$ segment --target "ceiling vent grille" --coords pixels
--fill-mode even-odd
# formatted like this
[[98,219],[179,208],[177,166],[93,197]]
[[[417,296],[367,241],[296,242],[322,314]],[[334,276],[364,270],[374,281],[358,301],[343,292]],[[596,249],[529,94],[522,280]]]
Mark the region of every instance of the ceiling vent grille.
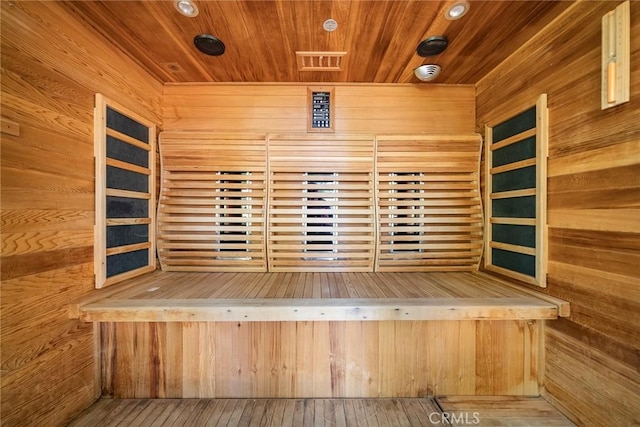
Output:
[[340,71],[342,70],[341,66],[343,57],[345,56],[347,52],[318,52],[296,51],[298,66],[299,71]]

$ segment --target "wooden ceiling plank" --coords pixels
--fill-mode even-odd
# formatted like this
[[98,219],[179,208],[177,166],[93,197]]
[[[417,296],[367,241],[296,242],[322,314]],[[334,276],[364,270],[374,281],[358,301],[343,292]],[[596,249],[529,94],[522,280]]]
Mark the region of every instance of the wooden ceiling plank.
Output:
[[[418,83],[412,70],[422,63],[436,62],[443,69],[435,83],[454,84],[475,84],[569,6],[573,2],[527,1],[472,1],[470,12],[457,22],[444,19],[444,11],[454,0],[429,1],[419,0],[389,1],[365,0],[320,0],[316,1],[284,0],[259,1],[247,0],[196,1],[201,13],[193,18],[184,17],[176,11],[171,1],[118,1],[97,0],[78,2],[64,2],[68,11],[120,49],[162,82],[231,82]],[[295,51],[347,51],[340,71],[298,71]],[[193,43],[194,36],[203,33],[211,34],[221,39],[227,47],[224,55],[215,58],[198,52]],[[434,57],[422,58],[414,52],[419,42],[432,35],[446,35],[450,40],[446,51]],[[338,21],[338,30],[327,33],[321,26],[328,17]]]

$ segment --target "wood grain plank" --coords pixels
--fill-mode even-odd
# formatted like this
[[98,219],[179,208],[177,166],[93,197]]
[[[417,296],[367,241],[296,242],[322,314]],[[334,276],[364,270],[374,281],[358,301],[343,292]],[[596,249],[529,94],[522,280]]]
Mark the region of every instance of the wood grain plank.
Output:
[[[473,87],[460,86],[416,87],[412,85],[351,85],[335,85],[335,97],[341,100],[336,109],[336,132],[351,133],[461,133],[474,131]],[[164,110],[166,130],[226,130],[231,131],[246,130],[276,132],[306,132],[306,86],[267,84],[261,86],[251,85],[208,84],[204,85],[167,85]],[[426,96],[431,102],[422,102]]]
[[[98,354],[91,326],[62,320],[68,302],[91,292],[93,228],[93,93],[102,91],[110,93],[141,110],[160,106],[161,85],[106,41],[97,38],[93,30],[63,10],[62,4],[2,5],[3,51],[2,111],[20,124],[20,136],[2,137],[2,214],[3,242],[2,277],[3,393],[2,410],[4,423],[18,425],[66,424],[69,418],[92,403],[99,394],[94,355]],[[41,36],[46,33],[52,48],[41,49]],[[47,387],[42,387],[42,378],[47,380]]]
[[[618,423],[633,424],[635,419],[620,402],[632,396],[638,401],[638,392],[626,389],[626,382],[615,374],[619,363],[626,367],[638,365],[631,354],[640,348],[632,330],[638,323],[635,306],[638,271],[633,242],[638,239],[634,212],[637,208],[638,122],[634,119],[639,113],[638,105],[629,105],[612,113],[600,110],[600,33],[602,16],[612,8],[610,4],[575,4],[568,8],[510,58],[482,79],[477,86],[478,127],[494,119],[499,120],[531,98],[546,92],[550,107],[548,177],[549,268],[547,294],[571,301],[571,320],[547,323],[546,347],[545,397],[578,424]],[[603,351],[611,364],[607,369],[598,359],[575,361],[579,354],[586,355]],[[631,39],[636,40],[640,35],[640,24],[632,24]],[[607,375],[606,386],[595,386],[592,379]],[[545,64],[563,63],[562,70],[549,70]],[[558,337],[550,338],[549,331],[557,329],[563,331]],[[561,46],[556,43],[565,39],[566,34],[574,41]],[[640,85],[631,84],[631,94],[640,92]],[[587,393],[589,387],[595,387],[599,392]],[[632,7],[632,15],[637,17],[638,9]],[[568,343],[581,342],[580,347]]]

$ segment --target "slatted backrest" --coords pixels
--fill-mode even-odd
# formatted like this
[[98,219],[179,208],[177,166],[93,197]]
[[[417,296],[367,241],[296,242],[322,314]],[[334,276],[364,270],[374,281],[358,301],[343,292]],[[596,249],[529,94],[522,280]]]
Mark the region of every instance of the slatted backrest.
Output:
[[158,214],[158,255],[163,270],[172,271],[266,271],[265,228],[266,160],[266,138],[264,134],[222,134],[187,132],[163,132],[160,136],[160,146],[162,177]]
[[482,251],[482,215],[479,185],[479,167],[481,140],[480,135],[421,135],[405,136],[377,136],[377,176],[376,180],[378,211],[378,235],[376,271],[448,271],[477,269]]
[[268,147],[269,167],[269,198],[268,245],[269,271],[373,271],[375,250],[374,177],[374,137],[366,135],[302,135],[285,134],[281,135],[269,135]]

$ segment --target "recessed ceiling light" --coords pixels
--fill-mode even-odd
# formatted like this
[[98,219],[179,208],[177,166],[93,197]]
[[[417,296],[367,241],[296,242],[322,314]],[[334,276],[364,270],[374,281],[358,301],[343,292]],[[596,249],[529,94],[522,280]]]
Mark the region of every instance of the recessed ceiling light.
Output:
[[179,0],[174,3],[176,9],[183,15],[189,17],[193,17],[197,16],[199,12],[197,6],[189,0]]
[[338,26],[338,25],[337,21],[331,18],[330,18],[323,22],[323,29],[328,32],[331,32],[336,30]]
[[445,13],[445,18],[449,20],[455,20],[459,19],[463,16],[468,12],[470,6],[467,1],[458,1],[453,4],[449,7]]

